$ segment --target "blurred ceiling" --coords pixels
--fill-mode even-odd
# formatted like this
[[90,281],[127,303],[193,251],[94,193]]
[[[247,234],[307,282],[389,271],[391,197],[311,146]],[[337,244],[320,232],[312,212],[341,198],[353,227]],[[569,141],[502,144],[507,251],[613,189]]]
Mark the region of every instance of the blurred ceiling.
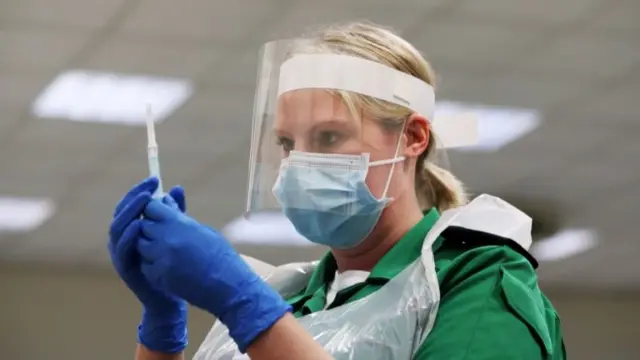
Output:
[[[31,117],[29,105],[50,81],[62,71],[76,68],[191,78],[196,83],[196,95],[157,128],[165,182],[182,184],[187,190],[190,213],[218,228],[243,212],[258,45],[270,39],[295,34],[311,25],[364,18],[393,27],[426,54],[440,75],[440,98],[494,105],[535,108],[545,114],[541,128],[494,154],[450,153],[452,168],[476,192],[491,192],[526,208],[542,205],[565,227],[593,227],[600,233],[602,244],[596,249],[559,262],[544,263],[539,273],[547,285],[587,288],[627,289],[640,287],[640,248],[634,221],[640,212],[640,161],[633,158],[640,154],[640,2],[636,0],[455,0],[443,1],[421,0],[297,0],[0,0],[0,195],[53,197],[59,210],[40,230],[23,235],[7,234],[0,236],[0,257],[5,260],[93,264],[106,262],[105,240],[112,209],[125,191],[147,174],[143,128],[46,120]],[[316,258],[322,249],[240,247],[242,251],[270,262]]]

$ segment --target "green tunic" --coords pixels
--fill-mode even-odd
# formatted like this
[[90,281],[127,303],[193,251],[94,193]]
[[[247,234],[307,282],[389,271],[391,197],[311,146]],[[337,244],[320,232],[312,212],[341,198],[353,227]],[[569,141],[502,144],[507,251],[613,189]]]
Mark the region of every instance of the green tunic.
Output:
[[[566,358],[558,314],[538,286],[534,260],[514,242],[488,234],[457,229],[459,231],[447,231],[432,245],[441,297],[437,318],[433,329],[415,355],[413,360],[475,360],[512,359],[533,360]],[[418,258],[426,235],[440,216],[433,208],[376,264],[365,282],[340,290],[328,308],[333,308],[362,298],[376,291]],[[287,300],[294,308],[294,315],[298,317],[323,310],[326,304],[326,292],[336,273],[336,261],[329,252],[320,262],[303,292]]]

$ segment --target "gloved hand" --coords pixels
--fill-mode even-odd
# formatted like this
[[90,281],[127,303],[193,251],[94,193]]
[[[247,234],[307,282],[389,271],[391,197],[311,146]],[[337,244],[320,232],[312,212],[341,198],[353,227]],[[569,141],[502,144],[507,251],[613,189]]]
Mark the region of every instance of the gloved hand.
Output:
[[269,328],[291,309],[278,293],[262,280],[219,233],[199,223],[194,219],[156,200],[151,200],[146,206],[143,219],[139,220],[142,234],[137,243],[137,249],[142,258],[142,272],[148,281],[157,287],[186,300],[190,303],[213,314],[229,329],[229,333],[243,353],[256,337]]
[[[119,276],[137,297],[143,306],[143,313],[142,320],[138,328],[138,341],[150,350],[168,353],[176,353],[181,351],[187,346],[187,307],[185,301],[151,285],[143,275],[140,269],[141,261],[136,249],[136,243],[141,231],[140,223],[137,219],[141,218],[144,208],[151,199],[151,195],[158,186],[158,179],[150,178],[133,187],[119,203],[116,207],[113,221],[110,227],[110,237],[108,247],[112,262]],[[167,205],[185,211],[185,198],[183,189],[175,186],[163,200]]]

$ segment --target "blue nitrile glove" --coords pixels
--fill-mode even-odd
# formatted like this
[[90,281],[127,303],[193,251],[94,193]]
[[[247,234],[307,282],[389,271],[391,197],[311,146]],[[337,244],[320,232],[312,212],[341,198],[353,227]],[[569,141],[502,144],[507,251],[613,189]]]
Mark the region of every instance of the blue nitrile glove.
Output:
[[[142,320],[138,328],[138,341],[151,350],[168,353],[176,353],[181,351],[187,346],[187,310],[186,303],[180,299],[152,286],[143,275],[140,270],[140,257],[136,250],[136,243],[139,237],[141,229],[139,220],[147,203],[151,200],[151,195],[159,185],[157,179],[149,178],[137,185],[129,191],[116,207],[113,221],[110,228],[110,238],[108,246],[114,268],[125,283],[137,297],[143,306],[143,313]],[[185,210],[185,198],[183,189],[175,186],[163,200],[167,205],[178,208],[181,212]]]
[[188,302],[213,314],[229,329],[229,333],[242,352],[263,332],[269,328],[291,309],[281,296],[258,276],[219,233],[199,223],[194,219],[156,200],[151,200],[146,207],[141,224],[142,236],[138,241],[138,251],[142,258],[142,272],[151,283]]

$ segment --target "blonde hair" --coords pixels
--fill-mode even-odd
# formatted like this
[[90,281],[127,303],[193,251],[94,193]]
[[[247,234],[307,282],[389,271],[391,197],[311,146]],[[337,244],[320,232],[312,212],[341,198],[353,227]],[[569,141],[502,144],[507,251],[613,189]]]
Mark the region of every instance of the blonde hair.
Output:
[[[343,25],[335,25],[321,29],[306,37],[302,43],[293,50],[293,54],[306,53],[334,53],[355,56],[380,63],[418,78],[433,86],[435,82],[435,75],[430,65],[412,45],[388,29],[369,23],[350,23]],[[430,140],[426,150],[417,159],[415,175],[415,191],[420,205],[424,210],[433,206],[442,211],[466,204],[468,200],[463,184],[451,173],[433,163],[430,159],[435,152],[435,138],[430,126],[429,133]],[[342,99],[353,115],[357,117],[360,109],[369,115],[387,129],[400,132],[405,121],[413,112],[408,108],[363,95],[344,91],[335,91]]]

